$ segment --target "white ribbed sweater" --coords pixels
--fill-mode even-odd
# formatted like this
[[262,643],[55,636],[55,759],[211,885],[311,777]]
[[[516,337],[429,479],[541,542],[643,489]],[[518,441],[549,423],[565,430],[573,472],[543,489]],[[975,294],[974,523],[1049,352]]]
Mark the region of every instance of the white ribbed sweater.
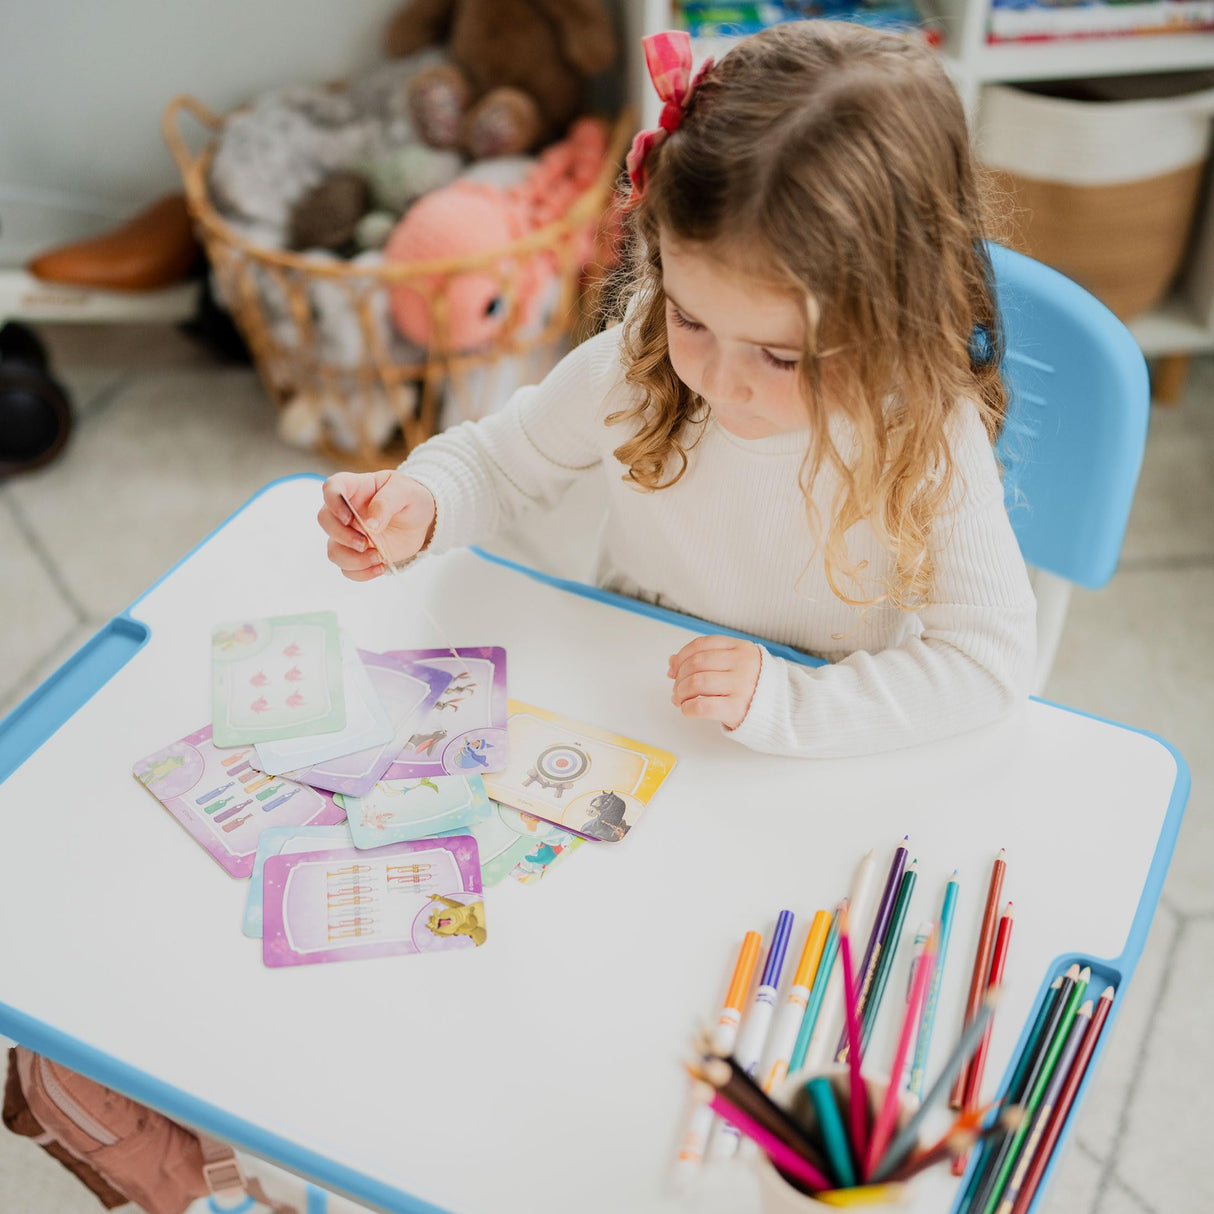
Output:
[[[553,507],[576,477],[605,476],[609,510],[599,540],[598,585],[828,658],[829,666],[808,668],[764,652],[757,688],[745,720],[729,736],[759,751],[815,757],[855,755],[904,747],[990,723],[1027,695],[1035,656],[1035,607],[1026,571],[1004,509],[998,469],[976,409],[968,402],[957,410],[950,442],[958,476],[947,513],[934,528],[935,581],[930,602],[913,615],[883,606],[860,610],[840,602],[827,585],[821,555],[815,553],[798,476],[807,448],[808,431],[753,440],[739,439],[709,418],[689,455],[688,471],[672,488],[642,493],[622,479],[626,468],[612,454],[628,432],[604,418],[633,402],[635,391],[623,378],[617,327],[575,348],[540,385],[520,389],[499,413],[448,430],[419,447],[401,467],[434,493],[438,514],[429,552],[485,541],[530,506]],[[889,558],[866,523],[847,533],[849,552],[879,577],[889,569]],[[825,468],[812,489],[824,518],[834,498],[838,478]]]

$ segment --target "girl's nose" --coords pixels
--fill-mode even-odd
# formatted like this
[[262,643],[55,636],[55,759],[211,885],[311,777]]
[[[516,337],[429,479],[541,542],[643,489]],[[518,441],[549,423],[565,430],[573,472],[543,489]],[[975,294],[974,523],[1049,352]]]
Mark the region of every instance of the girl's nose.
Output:
[[750,396],[749,386],[734,361],[724,356],[718,354],[705,361],[702,375],[703,393],[710,403],[715,402],[722,405],[734,405],[746,403]]

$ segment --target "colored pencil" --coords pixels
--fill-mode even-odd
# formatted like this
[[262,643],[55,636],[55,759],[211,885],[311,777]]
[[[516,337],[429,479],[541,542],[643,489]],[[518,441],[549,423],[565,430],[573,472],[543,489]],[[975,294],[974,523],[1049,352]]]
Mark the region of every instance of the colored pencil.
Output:
[[[895,848],[886,880],[876,908],[863,959],[858,971],[857,1011],[862,1014],[882,949],[887,937],[888,929],[908,856],[908,835]],[[846,1028],[839,1038],[835,1053],[835,1061],[844,1061],[846,1057]],[[856,922],[855,927],[859,930],[861,925]]]
[[[756,1072],[771,1024],[788,942],[794,920],[793,912],[782,909],[779,914],[760,980],[747,1016],[739,1034],[734,1054],[740,1066],[751,1076]],[[727,1158],[737,1150],[739,1135],[732,1126],[722,1125],[714,1137],[711,1152],[715,1158]]]
[[[984,988],[996,926],[996,918],[1006,867],[1006,849],[1000,849],[992,868],[987,897],[976,950],[966,1008],[965,1019],[967,1024],[975,1013]],[[950,1098],[951,1108],[962,1108],[968,1064],[954,1085]]]
[[1068,1073],[1049,1123],[1022,1185],[1014,1206],[1013,1214],[1026,1214],[1048,1165],[1058,1139],[1065,1124],[1110,1011],[1114,995],[1114,987],[1107,986],[1098,1001],[1093,1018],[1085,1033],[1077,1055]]
[[950,939],[959,887],[956,869],[945,890],[939,923],[939,941],[935,968],[919,1029],[911,1072],[909,1090],[916,1096],[922,1096],[943,973]]
[[916,976],[911,998],[905,1012],[884,1099],[874,1124],[868,1147],[864,1171],[865,1179],[870,1179],[893,1135],[900,1106],[901,1087],[898,1082],[924,999],[936,956],[936,943],[934,935],[928,939]]
[[[714,1047],[721,1053],[731,1053],[735,1045],[743,1008],[756,965],[762,937],[757,931],[747,931],[734,966],[728,990],[716,1024],[713,1036]],[[681,1172],[701,1162],[710,1135],[713,1121],[713,1113],[706,1102],[695,1103],[677,1159]]]
[[815,1193],[831,1187],[826,1177],[791,1148],[781,1142],[741,1110],[724,1098],[719,1091],[712,1094],[710,1106],[714,1112],[733,1127],[735,1131],[755,1141],[777,1168],[799,1181]]
[[806,1093],[817,1115],[819,1132],[834,1179],[842,1187],[856,1186],[858,1178],[853,1164],[847,1132],[844,1125],[830,1080],[822,1075],[810,1079],[805,1086]]
[[900,882],[898,892],[867,999],[862,1008],[861,1037],[862,1047],[866,1049],[874,1027],[899,945],[907,912],[917,879],[917,860],[904,872]]
[[762,1085],[765,1091],[771,1092],[788,1072],[792,1054],[808,1004],[810,988],[815,979],[832,919],[830,912],[819,910],[814,914],[782,1013],[773,1030],[770,1049],[771,1061]]
[[873,1205],[892,1205],[901,1199],[902,1186],[894,1184],[860,1186],[848,1189],[836,1189],[818,1193],[815,1199],[821,1203],[829,1206],[846,1208]]
[[[1030,1076],[1042,1055],[1056,1029],[1072,990],[1078,981],[1081,967],[1073,963],[1064,974],[1055,979],[1044,1001],[1018,1061],[1005,1096],[1005,1102],[1015,1104],[1023,1100]],[[966,1209],[983,1180],[992,1155],[1002,1144],[1002,1138],[997,1138],[984,1142],[978,1161],[971,1169],[959,1208]]]
[[1014,1132],[1023,1117],[1023,1110],[1016,1105],[1004,1109],[994,1122],[984,1128],[974,1123],[966,1124],[965,1116],[960,1117],[952,1130],[933,1146],[914,1155],[892,1174],[891,1181],[904,1182],[921,1172],[958,1154],[967,1153],[978,1143],[1000,1132]]
[[[804,1064],[811,1070],[819,1070],[827,1058],[828,1050],[832,1048],[843,1020],[842,982],[841,963],[836,945],[835,963],[830,975],[818,1021],[812,1032]],[[875,849],[870,849],[861,860],[854,875],[848,901],[850,922],[859,930],[868,920],[875,894],[876,864]]]
[[708,1083],[726,1099],[780,1141],[825,1174],[828,1166],[818,1147],[789,1113],[775,1104],[739,1066],[733,1057],[705,1056],[688,1068],[693,1077]]
[[[915,979],[921,965],[927,942],[935,928],[931,920],[922,922],[916,930],[913,940],[913,952],[908,974],[906,1001],[908,1006],[913,992]],[[898,1085],[900,1090],[909,1091],[910,1079],[914,1054],[926,1001],[926,992],[925,997],[919,1009],[911,1040],[911,1045],[904,1062]]]
[[975,1047],[1000,997],[1000,988],[992,988],[987,991],[977,1017],[967,1026],[938,1076],[925,1096],[919,1108],[896,1136],[876,1170],[873,1179],[877,1183],[883,1180],[897,1168],[915,1147],[924,1120],[938,1102],[946,1097],[950,1085]]
[[852,961],[849,934],[849,914],[844,910],[840,933],[840,949],[843,977],[846,1031],[850,1048],[848,1052],[849,1100],[852,1147],[857,1160],[863,1160],[866,1154],[868,1137],[868,1107],[866,1090],[861,1071],[862,1061],[862,1047],[860,1041],[860,1029],[857,1011],[857,986]]
[[1089,999],[1080,1006],[1041,1099],[998,1207],[999,1214],[1010,1214],[1017,1198],[1058,1098],[1088,1028],[1092,1022],[1093,1004]]
[[1004,1138],[1000,1147],[988,1166],[986,1179],[979,1188],[972,1210],[981,1210],[983,1214],[994,1214],[1025,1136],[1031,1119],[1037,1108],[1067,1036],[1081,1000],[1090,979],[1090,968],[1085,967],[1067,999],[1058,1027],[1041,1055],[1040,1061],[1026,1085],[1027,1094],[1023,1102],[1027,1117],[1014,1135]]
[[796,1073],[804,1065],[811,1038],[814,1032],[836,961],[838,949],[838,924],[840,908],[847,904],[845,899],[835,910],[810,992],[806,1007],[789,1063],[789,1073]]

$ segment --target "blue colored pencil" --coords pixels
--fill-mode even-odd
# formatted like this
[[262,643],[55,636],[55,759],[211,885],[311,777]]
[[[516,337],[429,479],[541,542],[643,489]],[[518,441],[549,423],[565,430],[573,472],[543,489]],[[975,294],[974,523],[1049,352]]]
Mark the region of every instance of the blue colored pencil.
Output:
[[922,1097],[925,1075],[939,994],[959,888],[956,869],[946,887],[939,924],[939,944],[935,970],[922,1016],[910,1078],[909,1091],[918,1097]]
[[797,1039],[789,1061],[788,1074],[795,1074],[804,1064],[810,1041],[822,1007],[827,987],[838,951],[839,913],[847,904],[846,898],[836,908],[809,996]]

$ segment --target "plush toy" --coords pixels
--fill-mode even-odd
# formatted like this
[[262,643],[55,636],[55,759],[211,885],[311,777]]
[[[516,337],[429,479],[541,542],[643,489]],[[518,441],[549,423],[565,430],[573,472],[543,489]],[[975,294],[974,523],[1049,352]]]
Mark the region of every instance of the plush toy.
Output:
[[[467,257],[509,245],[534,230],[560,218],[593,183],[604,166],[608,134],[602,121],[585,117],[574,124],[567,138],[547,149],[518,183],[506,189],[485,180],[491,161],[447,187],[426,195],[407,212],[383,250],[386,261],[404,264]],[[464,352],[490,346],[507,322],[524,331],[534,326],[547,285],[557,278],[557,266],[552,253],[544,251],[517,259],[505,259],[496,266],[461,273],[421,288],[403,284],[390,290],[391,314],[401,334],[414,344]],[[593,237],[589,232],[578,254],[583,260],[589,253]],[[436,333],[431,319],[441,307],[443,331]],[[507,161],[509,175],[518,173],[518,161]]]
[[601,0],[407,0],[386,29],[384,43],[389,56],[403,56],[437,43],[444,43],[451,63],[420,71],[410,82],[406,91],[419,134],[432,145],[441,148],[461,146],[476,159],[528,151],[559,136],[582,109],[585,80],[609,67],[617,54],[610,18]]

